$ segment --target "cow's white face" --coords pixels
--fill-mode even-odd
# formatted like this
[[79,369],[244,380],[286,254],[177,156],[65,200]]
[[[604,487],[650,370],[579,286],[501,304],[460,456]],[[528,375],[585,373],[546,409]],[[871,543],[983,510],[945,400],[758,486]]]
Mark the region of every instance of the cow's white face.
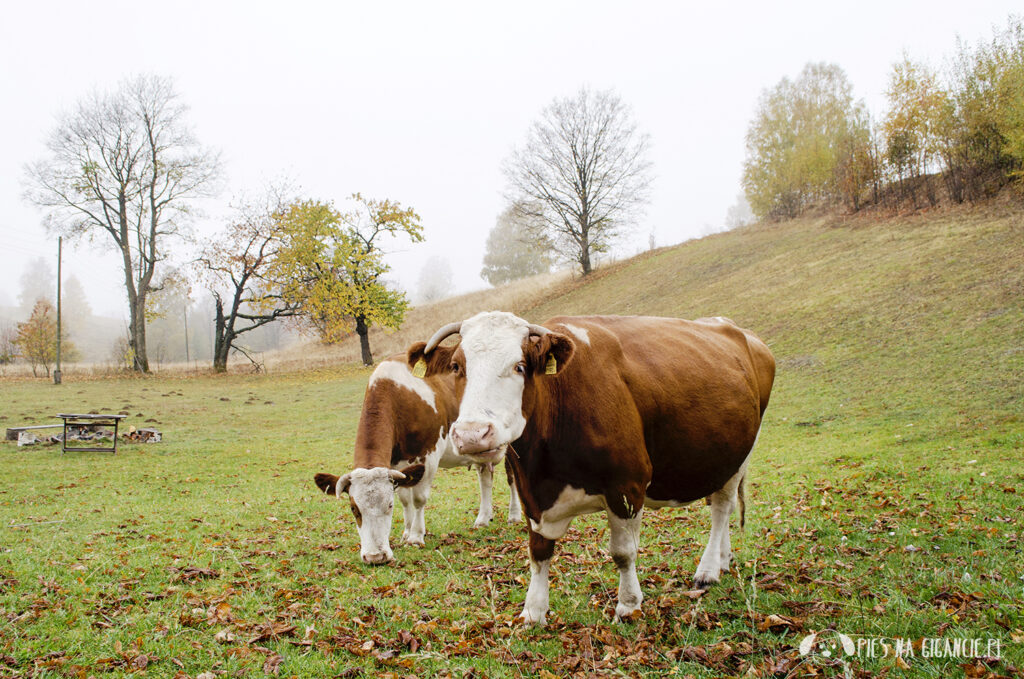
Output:
[[[383,467],[368,469],[355,469],[350,473],[348,491],[350,498],[350,504],[357,523],[360,540],[360,555],[364,562],[371,564],[386,563],[393,560],[393,553],[389,541],[392,522],[395,491],[395,485],[391,470]],[[338,483],[338,491],[339,498],[344,490]]]
[[465,379],[458,418],[452,427],[453,444],[460,453],[470,455],[482,462],[501,461],[508,445],[521,435],[526,423],[522,408],[526,369],[523,348],[529,333],[527,321],[506,312],[485,312],[462,322],[460,352],[464,365],[458,367],[458,377]]

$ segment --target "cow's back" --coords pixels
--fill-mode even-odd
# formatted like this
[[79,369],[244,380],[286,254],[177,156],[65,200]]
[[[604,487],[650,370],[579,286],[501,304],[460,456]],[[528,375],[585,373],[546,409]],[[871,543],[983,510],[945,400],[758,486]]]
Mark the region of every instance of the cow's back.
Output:
[[[628,398],[615,397],[616,408],[635,408],[635,413],[590,413],[587,418],[608,417],[621,428],[642,427],[642,444],[634,463],[643,464],[646,456],[651,468],[651,482],[646,495],[656,501],[691,502],[719,489],[739,468],[754,444],[774,379],[774,361],[768,348],[757,337],[723,318],[694,321],[667,318],[590,316],[586,317],[556,317],[544,323],[547,328],[572,335],[581,359],[575,371],[571,361],[563,379],[582,391],[581,401],[571,406],[575,409],[603,401],[585,395],[599,393],[628,394]],[[630,431],[622,431],[624,441],[639,441]]]

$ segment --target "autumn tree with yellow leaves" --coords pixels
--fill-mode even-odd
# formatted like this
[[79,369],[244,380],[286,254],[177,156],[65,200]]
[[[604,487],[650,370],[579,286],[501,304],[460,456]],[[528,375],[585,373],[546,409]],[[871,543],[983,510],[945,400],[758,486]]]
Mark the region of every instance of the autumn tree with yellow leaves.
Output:
[[[48,378],[50,374],[50,366],[55,362],[58,331],[54,306],[47,300],[40,299],[36,303],[28,320],[17,325],[17,335],[15,343],[21,355],[30,365],[34,376],[38,376],[37,369],[44,368]],[[66,335],[62,332],[62,350],[65,360],[73,361],[77,359],[77,349],[67,340]]]
[[302,313],[311,322],[324,342],[335,342],[354,332],[359,336],[363,363],[371,366],[373,361],[368,334],[371,326],[398,329],[410,304],[404,293],[388,285],[383,278],[391,268],[385,263],[383,246],[402,237],[419,243],[423,238],[419,214],[395,201],[368,199],[357,193],[350,197],[355,207],[349,212],[339,212],[331,203],[309,200],[295,202],[281,218],[287,234],[287,245],[278,256],[275,277],[284,282],[283,299],[302,306]]

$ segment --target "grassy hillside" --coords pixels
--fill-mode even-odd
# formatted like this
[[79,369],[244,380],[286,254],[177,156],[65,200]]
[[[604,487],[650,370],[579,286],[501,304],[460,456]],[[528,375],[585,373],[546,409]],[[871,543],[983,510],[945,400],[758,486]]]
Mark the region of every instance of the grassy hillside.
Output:
[[[646,599],[639,621],[611,625],[616,589],[603,516],[578,518],[553,559],[550,624],[539,630],[514,626],[528,583],[524,527],[504,525],[505,483],[496,483],[495,519],[487,529],[469,531],[476,509],[475,474],[442,470],[427,511],[427,548],[399,547],[400,519],[392,530],[397,565],[375,569],[358,563],[358,534],[345,505],[313,488],[312,473],[348,470],[367,369],[354,366],[283,373],[281,369],[340,359],[345,347],[314,356],[283,356],[270,375],[177,376],[48,382],[0,379],[0,425],[42,422],[61,410],[125,411],[129,425],[158,427],[166,436],[160,444],[123,446],[117,456],[0,445],[0,677],[149,676],[206,679],[223,676],[684,676],[1015,676],[1024,664],[1024,558],[1021,553],[1024,482],[1024,213],[1010,208],[990,208],[878,222],[826,218],[760,225],[657,251],[601,270],[586,280],[535,281],[415,311],[404,334],[421,339],[440,323],[492,307],[512,309],[536,322],[562,312],[729,316],[768,340],[779,361],[777,383],[750,471],[746,533],[732,533],[737,559],[723,582],[702,597],[689,591],[710,523],[702,505],[645,514],[638,571]],[[825,629],[849,634],[859,645],[856,657],[799,656],[800,639]],[[922,655],[922,640],[981,639],[984,658]],[[917,655],[895,658],[870,643],[916,642]]]
[[813,390],[818,419],[848,414],[914,417],[924,427],[973,431],[979,428],[1021,423],[1024,400],[1024,210],[994,206],[985,208],[877,221],[829,217],[758,225],[688,243],[640,259],[588,284],[530,309],[526,316],[536,322],[557,314],[648,314],[692,318],[721,314],[756,332],[770,344],[780,365],[778,388],[787,389]]

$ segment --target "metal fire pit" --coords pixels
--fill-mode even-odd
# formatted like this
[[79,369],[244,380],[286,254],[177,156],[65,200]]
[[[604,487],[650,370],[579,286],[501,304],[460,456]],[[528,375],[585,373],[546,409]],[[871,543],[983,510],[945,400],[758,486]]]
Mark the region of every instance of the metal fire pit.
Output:
[[[69,450],[79,452],[107,452],[116,453],[118,433],[117,433],[119,421],[125,418],[125,415],[109,414],[62,414],[55,416],[63,420],[62,453],[68,452]],[[86,447],[68,447],[68,427],[81,427],[91,429],[104,426],[113,428],[113,440],[109,447],[100,446]]]

